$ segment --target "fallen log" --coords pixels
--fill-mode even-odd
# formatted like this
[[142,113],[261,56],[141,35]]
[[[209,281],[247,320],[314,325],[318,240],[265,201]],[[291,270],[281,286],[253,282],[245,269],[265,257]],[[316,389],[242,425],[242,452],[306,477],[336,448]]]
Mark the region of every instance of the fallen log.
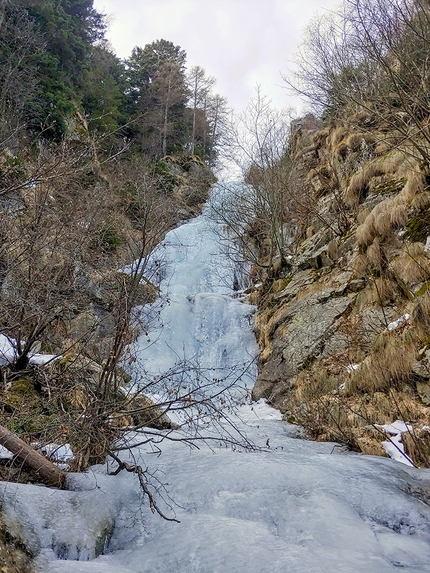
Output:
[[33,471],[38,478],[45,484],[49,486],[64,488],[66,474],[53,463],[32,447],[13,434],[7,429],[0,425],[0,444],[6,448],[19,460],[27,464]]

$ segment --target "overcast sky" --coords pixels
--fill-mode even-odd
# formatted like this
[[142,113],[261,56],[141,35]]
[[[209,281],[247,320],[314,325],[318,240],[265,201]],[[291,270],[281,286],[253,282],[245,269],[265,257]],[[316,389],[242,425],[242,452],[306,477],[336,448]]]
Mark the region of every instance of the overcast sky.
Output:
[[187,67],[199,65],[217,79],[216,92],[228,98],[229,105],[239,111],[244,108],[254,92],[256,84],[260,84],[263,92],[271,97],[275,106],[280,108],[295,104],[295,100],[289,100],[280,73],[287,73],[305,27],[315,13],[332,8],[338,4],[340,0],[94,0],[95,9],[109,16],[109,28],[107,36],[119,58],[129,57],[134,46],[142,46],[162,38],[171,41],[187,52]]

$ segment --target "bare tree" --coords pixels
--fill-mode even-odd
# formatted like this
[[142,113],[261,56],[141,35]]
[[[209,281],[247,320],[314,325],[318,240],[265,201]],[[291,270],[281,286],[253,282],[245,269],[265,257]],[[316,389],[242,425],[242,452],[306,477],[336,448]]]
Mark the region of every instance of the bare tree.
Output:
[[[205,129],[206,121],[206,112],[211,91],[216,82],[215,78],[211,76],[206,76],[205,70],[199,66],[193,66],[187,76],[188,85],[191,95],[190,100],[192,112],[192,129],[190,141],[190,152],[194,155],[197,139],[197,135],[199,135],[204,148],[205,147],[207,134]],[[202,120],[203,128],[202,132],[198,134],[198,119],[199,110],[204,113]]]
[[[298,93],[306,97],[317,112],[335,117],[339,112],[345,122],[347,117],[354,118],[357,111],[363,112],[372,126],[378,125],[388,139],[392,139],[393,145],[401,145],[405,151],[420,160],[428,162],[430,137],[427,119],[430,111],[428,101],[428,51],[430,39],[430,19],[427,3],[420,0],[345,0],[341,10],[316,19],[308,29],[307,36],[299,53],[296,71],[291,78],[285,77],[286,82]],[[365,124],[361,123],[359,128],[366,128]]]
[[[241,192],[239,201],[227,201],[225,205],[218,207],[218,216],[226,222],[248,256],[253,252],[252,259],[255,264],[263,255],[265,267],[271,269],[274,257],[278,255],[285,256],[286,241],[284,225],[286,214],[286,195],[288,184],[288,144],[290,117],[287,112],[274,109],[268,97],[262,94],[260,88],[257,87],[256,93],[243,114],[232,120],[230,150],[245,176],[245,181],[250,185],[249,189]],[[250,233],[254,240],[254,244],[248,242]],[[244,225],[248,227],[248,233],[244,233]]]

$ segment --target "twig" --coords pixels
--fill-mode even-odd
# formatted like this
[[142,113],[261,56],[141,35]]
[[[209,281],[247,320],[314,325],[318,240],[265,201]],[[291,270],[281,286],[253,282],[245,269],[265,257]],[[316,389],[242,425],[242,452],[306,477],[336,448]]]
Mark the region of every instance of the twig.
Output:
[[146,471],[142,469],[141,465],[132,465],[122,461],[121,459],[112,452],[109,452],[109,456],[113,458],[117,463],[118,467],[115,471],[110,473],[109,475],[118,475],[118,473],[124,469],[128,472],[136,474],[138,477],[139,483],[144,493],[148,496],[150,508],[153,513],[158,513],[161,517],[167,521],[179,523],[181,522],[175,518],[170,518],[163,513],[158,506],[152,494],[149,489],[146,481],[145,476]]

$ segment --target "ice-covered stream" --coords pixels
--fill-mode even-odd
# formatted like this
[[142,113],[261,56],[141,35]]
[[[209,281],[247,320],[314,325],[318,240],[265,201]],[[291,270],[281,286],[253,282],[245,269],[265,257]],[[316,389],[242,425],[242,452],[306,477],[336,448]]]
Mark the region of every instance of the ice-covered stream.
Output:
[[[234,418],[234,423],[260,447],[260,451],[246,451],[215,442],[192,449],[174,441],[164,441],[161,456],[146,444],[132,454],[166,486],[164,511],[174,510],[180,524],[168,522],[151,513],[134,476],[123,472],[116,476],[108,475],[105,466],[95,466],[85,475],[71,476],[72,491],[61,491],[29,485],[8,484],[1,489],[5,514],[18,526],[29,547],[38,555],[38,569],[47,573],[387,573],[401,570],[419,573],[430,573],[430,506],[430,471],[412,469],[389,459],[349,454],[331,444],[297,439],[297,428],[281,421],[279,413],[262,403],[242,404]],[[256,350],[250,317],[253,309],[232,296],[238,273],[219,248],[218,234],[208,221],[206,210],[201,216],[168,234],[152,261],[162,260],[162,290],[169,301],[156,316],[158,327],[139,339],[139,360],[154,377],[185,359],[195,360],[208,369],[250,364]],[[250,385],[256,370],[249,366],[242,386]],[[105,554],[94,558],[104,548]]]

